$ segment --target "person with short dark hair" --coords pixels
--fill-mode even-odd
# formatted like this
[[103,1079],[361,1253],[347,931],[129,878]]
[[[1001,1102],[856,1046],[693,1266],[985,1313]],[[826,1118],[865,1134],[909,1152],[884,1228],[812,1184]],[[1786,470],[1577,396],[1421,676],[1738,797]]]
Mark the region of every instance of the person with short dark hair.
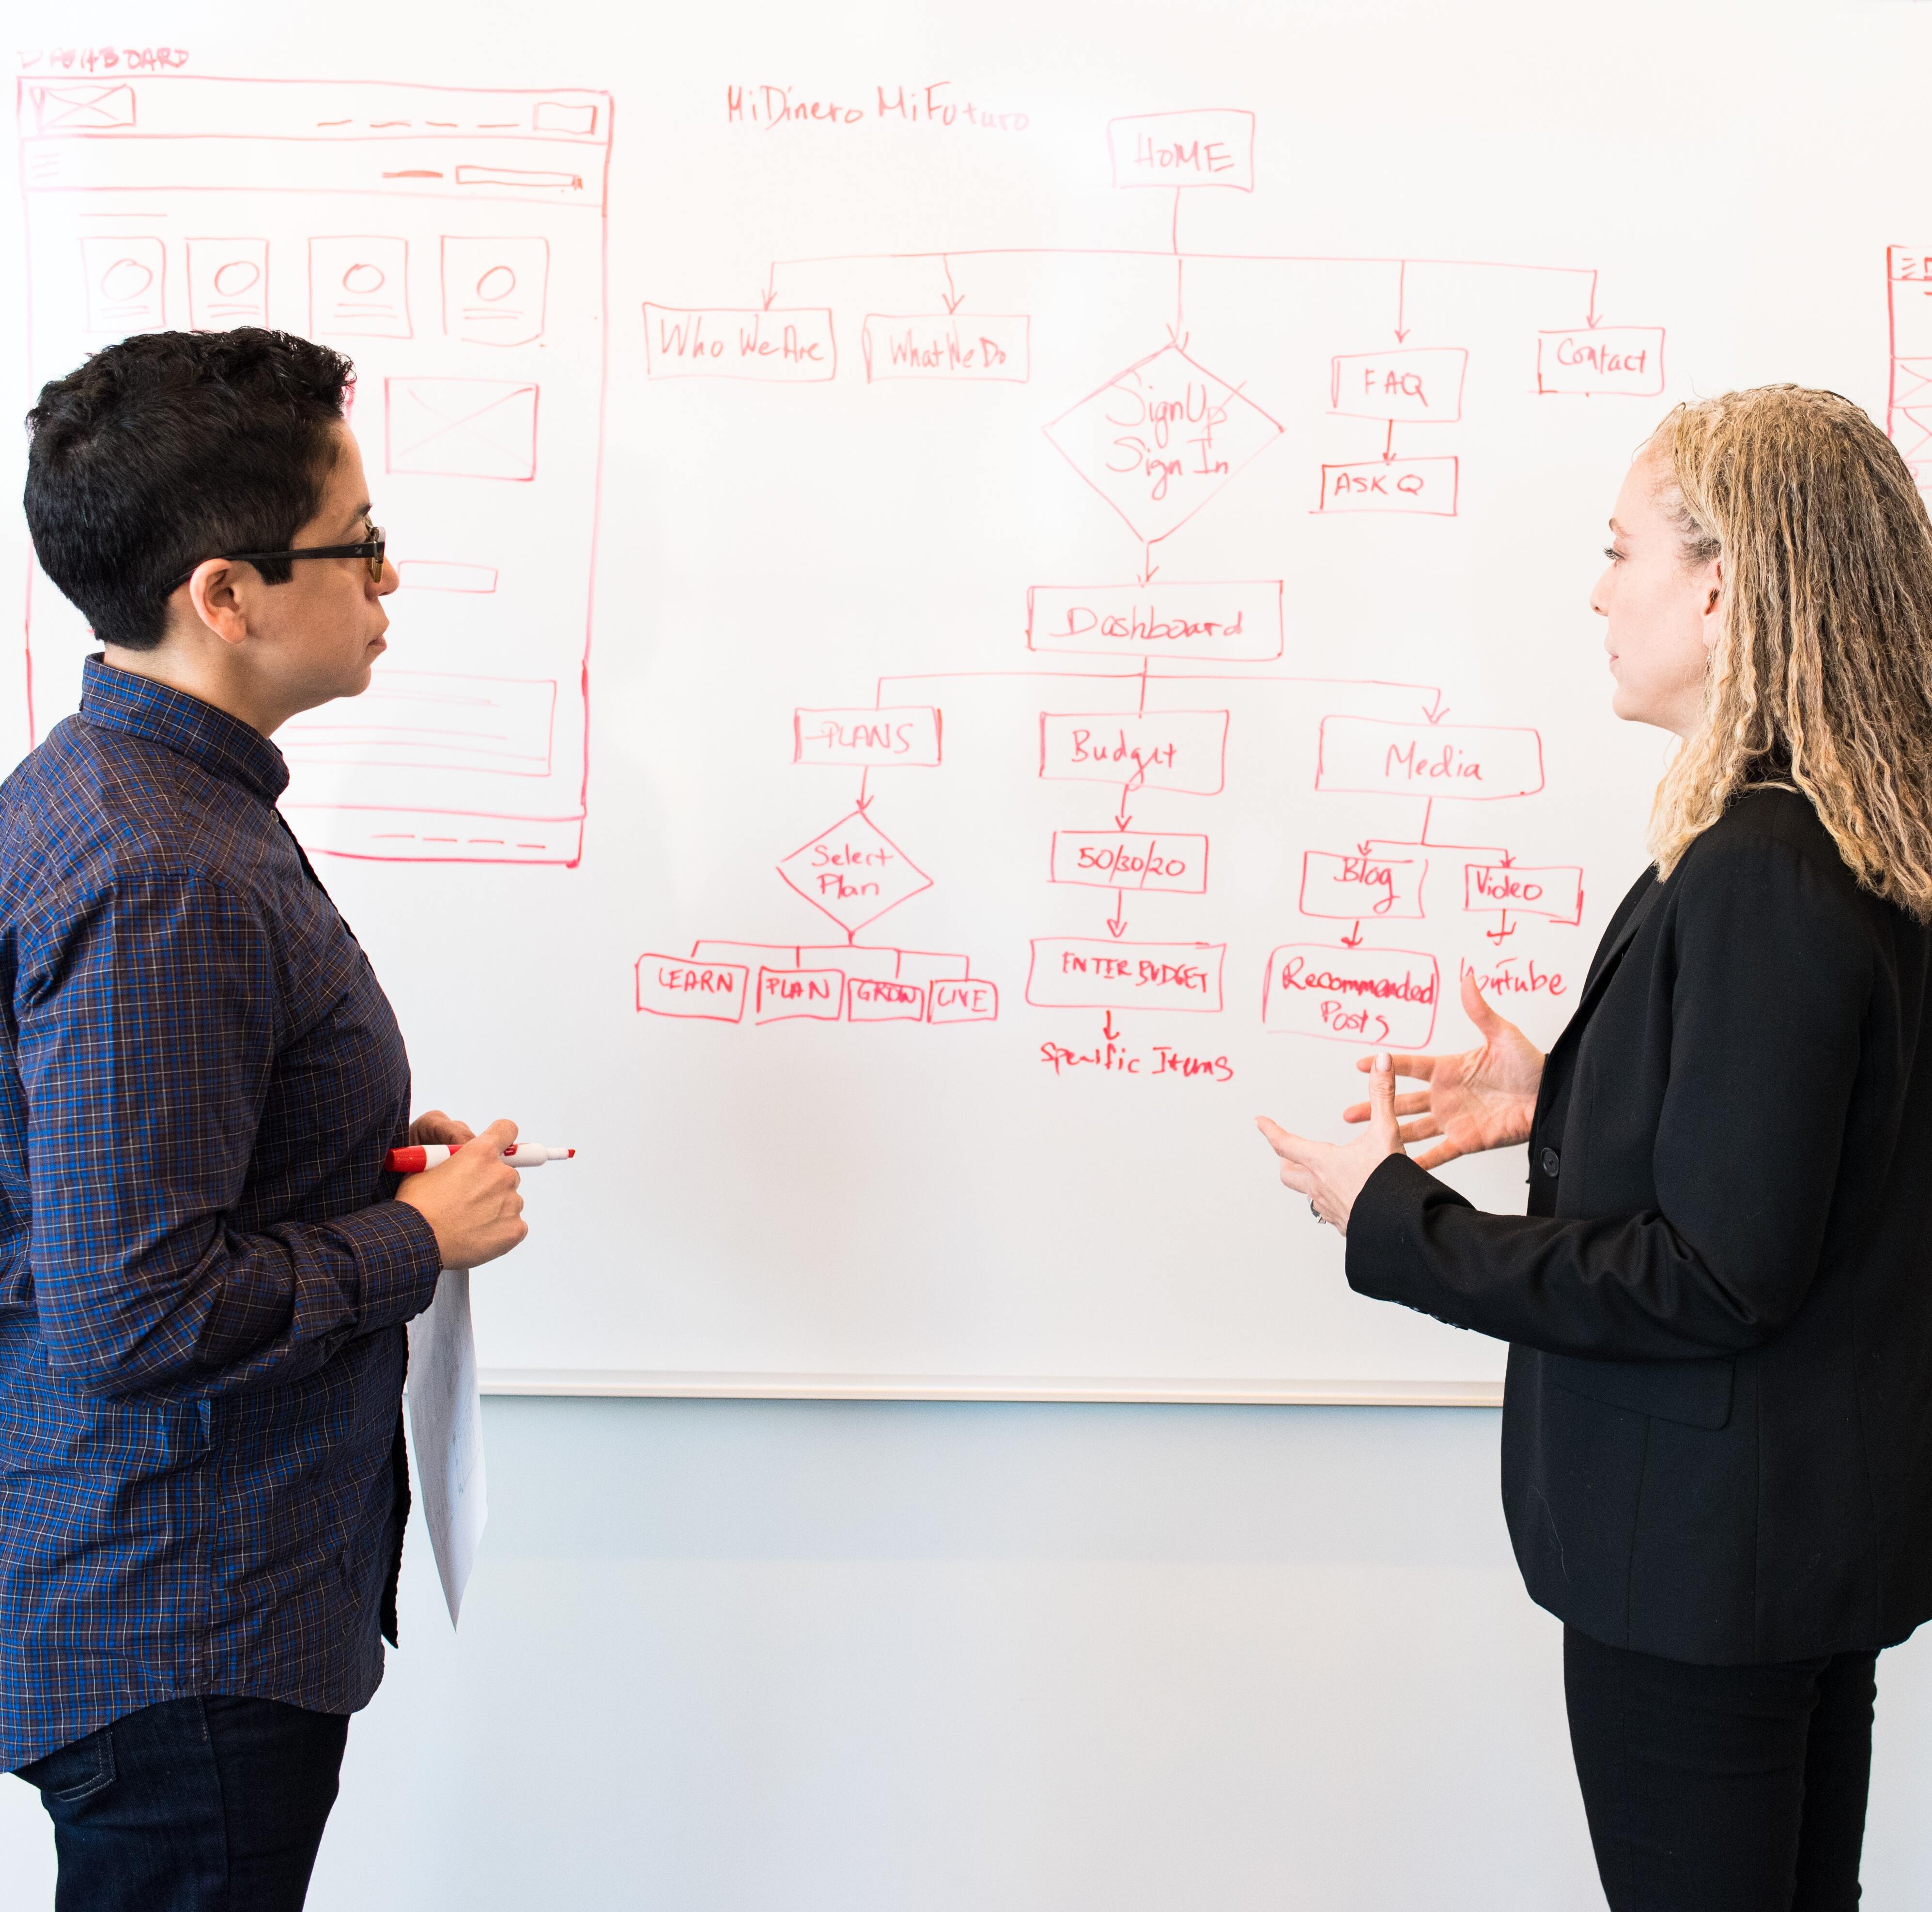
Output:
[[[344,410],[352,368],[325,346],[249,328],[130,337],[45,387],[32,412],[26,511],[40,565],[90,620],[103,651],[85,662],[82,703],[0,786],[0,1759],[38,1789],[56,1826],[61,1908],[298,1908],[336,1791],[349,1716],[371,1698],[390,1639],[408,1487],[400,1412],[407,1320],[429,1304],[440,1271],[504,1254],[525,1235],[506,1121],[481,1135],[436,1110],[410,1122],[410,1071],[400,1031],[370,963],[275,807],[288,775],[272,735],[296,713],[367,688],[394,584]],[[382,1171],[386,1151],[405,1140],[480,1143],[400,1184]]]

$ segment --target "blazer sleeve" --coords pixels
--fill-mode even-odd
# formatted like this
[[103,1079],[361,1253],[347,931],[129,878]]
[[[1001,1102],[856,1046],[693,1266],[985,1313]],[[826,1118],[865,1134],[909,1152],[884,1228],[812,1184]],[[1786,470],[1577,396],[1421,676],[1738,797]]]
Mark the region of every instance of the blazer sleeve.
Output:
[[1802,1305],[1817,1268],[1832,1206],[1873,973],[1872,949],[1847,876],[1785,841],[1744,835],[1704,839],[1682,865],[1669,952],[1671,1050],[1653,1158],[1654,1209],[1582,1218],[1486,1215],[1402,1156],[1378,1165],[1354,1205],[1346,1243],[1347,1278],[1357,1291],[1545,1352],[1606,1359],[1694,1358],[1749,1348],[1774,1336]]

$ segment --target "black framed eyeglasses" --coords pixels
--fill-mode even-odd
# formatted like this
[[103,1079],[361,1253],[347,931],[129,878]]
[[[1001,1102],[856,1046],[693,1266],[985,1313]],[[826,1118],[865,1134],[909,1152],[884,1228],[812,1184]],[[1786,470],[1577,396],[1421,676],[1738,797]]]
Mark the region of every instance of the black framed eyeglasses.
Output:
[[[286,561],[327,559],[360,559],[365,562],[371,582],[381,583],[386,564],[386,536],[380,527],[370,523],[369,539],[357,544],[323,547],[294,547],[270,551],[242,551],[218,554],[222,561],[258,562],[268,560]],[[188,581],[202,560],[170,586],[170,592]]]

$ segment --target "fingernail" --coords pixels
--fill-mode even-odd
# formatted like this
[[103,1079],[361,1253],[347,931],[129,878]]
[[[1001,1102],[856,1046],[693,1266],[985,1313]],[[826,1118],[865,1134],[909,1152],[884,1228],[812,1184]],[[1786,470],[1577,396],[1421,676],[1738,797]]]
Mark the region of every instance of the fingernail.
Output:
[[1377,1052],[1374,1062],[1375,1069],[1378,1072],[1388,1072],[1392,1066],[1391,1058],[1389,1052]]

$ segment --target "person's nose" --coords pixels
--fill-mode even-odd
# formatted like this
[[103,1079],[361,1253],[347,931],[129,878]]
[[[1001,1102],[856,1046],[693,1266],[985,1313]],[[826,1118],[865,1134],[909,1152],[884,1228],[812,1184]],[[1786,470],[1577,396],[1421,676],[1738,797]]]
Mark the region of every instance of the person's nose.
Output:
[[382,578],[374,586],[376,593],[379,597],[388,595],[399,587],[400,580],[399,573],[394,562],[385,557]]

